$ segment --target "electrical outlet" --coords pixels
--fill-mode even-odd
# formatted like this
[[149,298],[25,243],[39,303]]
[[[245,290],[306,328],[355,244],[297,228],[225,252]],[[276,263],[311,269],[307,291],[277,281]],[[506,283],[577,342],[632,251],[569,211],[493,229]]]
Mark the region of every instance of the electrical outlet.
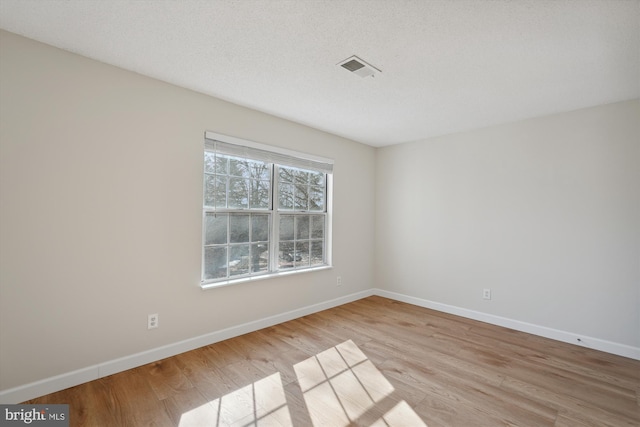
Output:
[[491,289],[484,289],[483,292],[483,299],[490,300],[491,300]]
[[159,315],[157,314],[149,314],[148,317],[148,329],[153,329],[158,327],[159,325]]
[[341,285],[342,287],[342,281],[341,276],[337,276],[336,282],[336,286],[340,287]]

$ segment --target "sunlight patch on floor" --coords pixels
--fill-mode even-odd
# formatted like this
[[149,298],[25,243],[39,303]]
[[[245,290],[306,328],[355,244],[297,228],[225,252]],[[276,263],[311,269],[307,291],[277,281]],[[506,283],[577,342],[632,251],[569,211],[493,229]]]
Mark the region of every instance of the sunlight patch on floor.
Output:
[[[294,365],[294,371],[312,423],[314,427],[344,427],[361,424],[379,427],[427,427],[405,400],[393,400],[394,387],[354,343],[349,340]],[[179,427],[211,426],[216,427],[256,427],[260,426],[293,427],[292,420],[280,373],[278,372],[186,412],[181,415]]]
[[420,427],[428,427],[417,414],[413,410],[405,400],[401,401],[378,420],[371,425],[371,427],[399,427],[403,426]]
[[281,379],[279,372],[262,379],[182,414],[180,420],[179,427],[212,426],[252,426],[265,425],[282,427],[293,426],[291,419]]
[[[394,392],[394,388],[359,348],[350,339],[295,365],[294,368],[314,427],[327,426],[347,426],[356,421],[369,411],[373,410],[377,403],[388,397]],[[381,426],[421,426],[425,425],[405,401],[401,401],[375,423]]]

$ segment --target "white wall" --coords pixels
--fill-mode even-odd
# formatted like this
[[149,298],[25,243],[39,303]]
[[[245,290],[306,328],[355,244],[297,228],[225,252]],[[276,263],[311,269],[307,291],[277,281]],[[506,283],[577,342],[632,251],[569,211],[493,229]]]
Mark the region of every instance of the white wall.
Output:
[[[373,283],[374,187],[375,149],[357,143],[68,53],[6,32],[0,32],[0,391],[204,334],[370,289]],[[335,159],[334,188],[334,269],[204,291],[200,290],[202,155],[205,129]],[[147,313],[160,313],[160,329],[146,330]],[[343,287],[335,287],[337,274],[342,276]]]
[[[415,298],[634,347],[640,347],[640,102],[635,100],[381,149],[376,154],[376,287]],[[482,288],[492,288],[493,300],[482,299]]]

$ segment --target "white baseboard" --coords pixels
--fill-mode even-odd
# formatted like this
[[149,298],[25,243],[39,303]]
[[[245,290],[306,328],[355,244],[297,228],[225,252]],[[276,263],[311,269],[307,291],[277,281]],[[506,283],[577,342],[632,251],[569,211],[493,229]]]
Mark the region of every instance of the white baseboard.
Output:
[[373,295],[373,288],[342,297],[250,322],[152,349],[106,362],[6,390],[0,391],[0,404],[14,404],[28,400],[133,368],[231,338],[331,308]]
[[380,289],[373,289],[373,294],[383,297],[459,316],[492,324],[527,333],[605,352],[638,360],[640,360],[640,348],[617,343],[564,331],[498,316],[423,299],[405,295]]
[[640,360],[640,348],[625,345],[554,329],[480,312],[436,302],[379,289],[370,289],[342,297],[228,328],[127,356],[6,390],[0,391],[0,404],[11,404],[21,402],[120,372],[231,338],[351,302],[373,295],[377,295],[383,297],[508,328],[560,341],[578,345],[634,359]]

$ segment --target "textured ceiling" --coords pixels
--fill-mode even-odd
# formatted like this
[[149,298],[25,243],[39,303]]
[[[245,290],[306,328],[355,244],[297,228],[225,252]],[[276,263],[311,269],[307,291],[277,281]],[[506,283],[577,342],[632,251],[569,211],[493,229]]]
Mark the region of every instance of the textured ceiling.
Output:
[[[432,1],[374,0],[240,0],[180,1],[0,0],[0,28],[130,70],[377,147],[640,97],[640,2],[635,0]],[[335,65],[354,54],[383,71],[374,77],[360,78]]]

